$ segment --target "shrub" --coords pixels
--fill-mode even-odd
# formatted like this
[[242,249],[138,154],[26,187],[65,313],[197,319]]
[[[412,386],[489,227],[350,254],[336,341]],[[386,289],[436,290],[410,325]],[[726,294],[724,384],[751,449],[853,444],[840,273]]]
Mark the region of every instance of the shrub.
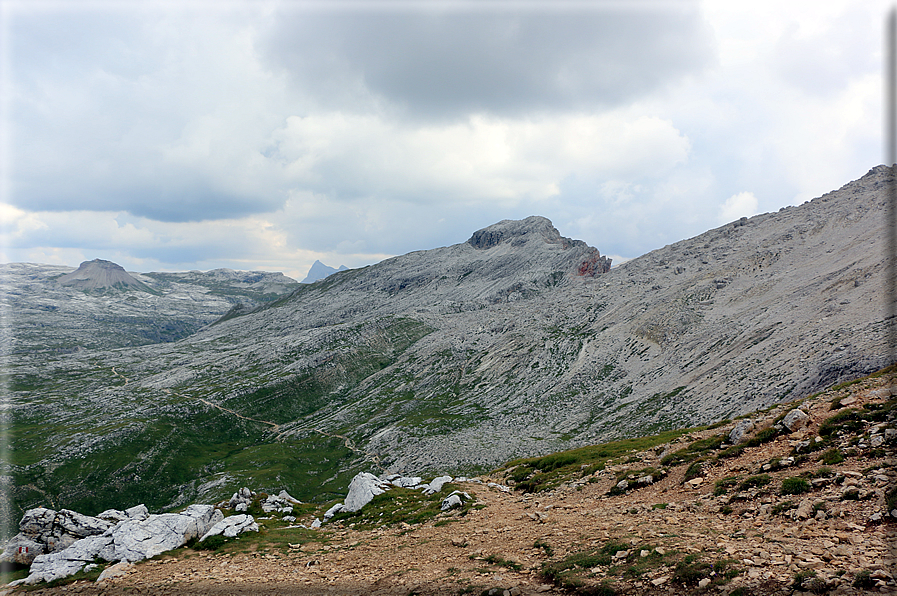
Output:
[[198,541],[191,547],[197,550],[217,550],[232,540],[222,535],[213,535],[200,542]]
[[868,570],[861,570],[855,577],[852,586],[856,588],[867,589],[875,588],[876,582],[871,576],[871,572]]
[[834,415],[823,422],[820,427],[818,432],[819,436],[825,437],[833,435],[840,431],[855,432],[863,428],[862,416],[860,412],[854,409],[850,408]]
[[714,491],[714,496],[721,496],[726,494],[729,488],[734,487],[737,483],[737,477],[727,477],[716,481]]
[[746,490],[750,488],[765,486],[771,482],[771,477],[767,474],[759,474],[761,475],[752,476],[747,478],[739,484],[738,489],[741,490]]
[[696,584],[703,578],[708,576],[712,567],[708,564],[697,560],[697,555],[689,555],[677,563],[674,574],[674,580],[680,583],[688,585]]
[[718,459],[732,458],[740,456],[746,449],[746,445],[742,444],[731,446],[721,451],[717,455]]
[[798,477],[790,477],[782,480],[781,494],[786,495],[796,495],[809,492],[812,488],[810,483],[805,479]]
[[758,432],[745,443],[743,444],[747,447],[754,447],[759,446],[774,439],[779,435],[780,431],[776,427],[771,427]]
[[691,462],[707,454],[709,451],[718,449],[725,439],[721,434],[692,442],[686,447],[668,455],[661,459],[661,465],[668,466]]
[[771,511],[773,515],[779,515],[783,513],[792,509],[796,508],[796,506],[791,500],[785,501],[774,506]]
[[572,464],[578,463],[578,458],[571,454],[561,453],[544,457],[533,464],[535,468],[547,472]]
[[691,464],[686,471],[684,477],[684,482],[691,480],[700,476],[703,470],[703,461],[699,459],[691,463]]

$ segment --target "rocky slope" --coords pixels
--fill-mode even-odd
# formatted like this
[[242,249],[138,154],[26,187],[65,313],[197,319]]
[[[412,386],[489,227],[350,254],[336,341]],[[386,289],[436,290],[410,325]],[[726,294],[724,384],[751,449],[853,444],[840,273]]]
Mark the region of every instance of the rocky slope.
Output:
[[[245,535],[213,552],[180,548],[95,583],[98,572],[64,587],[39,589],[33,594],[200,594],[490,594],[508,596],[549,593],[640,595],[721,593],[741,596],[894,593],[897,589],[893,571],[897,558],[893,549],[897,514],[897,475],[894,379],[890,372],[712,427],[600,446],[538,460],[517,461],[484,478],[445,486],[435,497],[437,503],[451,490],[462,489],[476,499],[475,507],[421,517],[416,508],[426,504],[405,489],[392,489],[358,512],[311,531],[272,515],[260,520],[261,533]],[[530,462],[560,461],[556,488],[532,493],[503,489]],[[298,513],[305,525],[326,506]],[[731,444],[735,427],[744,429],[748,420],[753,427]],[[634,481],[624,492],[617,489],[621,478]],[[651,482],[638,482],[651,468],[655,474]]]
[[96,258],[82,263],[77,270],[63,266],[17,263],[0,265],[0,277],[3,281],[0,293],[0,305],[5,316],[3,352],[14,355],[19,363],[48,355],[85,350],[98,350],[174,341],[186,336],[215,321],[237,305],[253,308],[291,291],[299,284],[280,273],[244,272],[222,269],[205,272],[128,274],[120,265]]
[[357,471],[371,465],[385,472],[480,472],[508,459],[726,418],[808,394],[831,383],[860,376],[888,364],[883,306],[883,221],[887,168],[877,167],[861,179],[804,205],[735,222],[658,250],[613,269],[595,248],[563,237],[545,218],[500,222],[453,246],[411,253],[366,268],[339,272],[242,316],[233,316],[176,343],[62,355],[48,360],[15,362],[12,371],[17,387],[14,423],[23,430],[12,443],[15,504],[25,508],[49,499],[89,513],[113,506],[125,494],[158,509],[228,494],[245,484],[286,489],[300,498],[336,494]]

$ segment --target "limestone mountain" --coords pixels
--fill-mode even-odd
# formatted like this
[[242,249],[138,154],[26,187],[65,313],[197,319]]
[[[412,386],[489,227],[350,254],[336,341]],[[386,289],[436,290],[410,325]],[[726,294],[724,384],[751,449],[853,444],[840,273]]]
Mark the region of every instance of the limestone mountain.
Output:
[[337,269],[326,265],[319,260],[316,260],[311,267],[307,275],[300,283],[306,284],[307,283],[311,283],[323,279],[336,272],[346,270],[346,266],[342,265]]
[[228,495],[244,485],[288,490],[301,499],[339,495],[357,470],[408,472],[475,472],[511,459],[722,419],[806,395],[832,383],[860,376],[888,365],[884,307],[884,207],[889,168],[876,167],[861,179],[805,204],[731,223],[657,250],[615,268],[594,247],[563,237],[544,217],[499,222],[452,246],[414,252],[367,267],[339,272],[239,316],[232,316],[176,342],[105,351],[83,351],[38,361],[23,355],[10,368],[15,390],[14,425],[26,430],[13,438],[12,493],[19,508],[50,500],[49,507],[67,506],[89,514],[132,501],[159,508]]
[[82,262],[76,271],[61,276],[57,281],[60,285],[67,286],[86,291],[99,291],[116,289],[123,290],[134,290],[153,293],[147,285],[140,282],[126,272],[123,267],[110,261],[99,259]]

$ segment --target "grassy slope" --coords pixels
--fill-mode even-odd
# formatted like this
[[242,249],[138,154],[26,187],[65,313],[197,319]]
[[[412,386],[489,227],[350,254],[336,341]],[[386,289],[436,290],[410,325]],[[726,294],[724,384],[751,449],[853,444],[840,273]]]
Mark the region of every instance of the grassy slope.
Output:
[[[332,498],[343,491],[350,478],[362,468],[364,459],[346,446],[344,440],[315,433],[281,438],[270,432],[272,427],[210,406],[195,398],[214,399],[214,385],[204,393],[191,390],[189,395],[146,395],[138,413],[115,418],[114,423],[93,411],[59,420],[58,401],[89,386],[105,372],[89,371],[80,383],[75,376],[65,380],[29,378],[18,383],[35,397],[51,389],[60,399],[33,397],[34,406],[17,410],[12,426],[13,519],[18,519],[26,509],[41,505],[95,514],[107,508],[123,508],[144,502],[152,511],[193,501],[199,494],[202,483],[220,481],[206,496],[222,499],[244,484],[271,491],[285,488],[302,500]],[[363,343],[338,352],[334,358],[339,375],[323,375],[317,369],[271,382],[227,401],[225,406],[248,418],[281,424],[304,417],[339,400],[350,389],[394,362],[408,347],[432,330],[421,323],[399,319],[387,321],[377,339],[377,349]],[[69,443],[91,433],[104,439],[73,450]]]

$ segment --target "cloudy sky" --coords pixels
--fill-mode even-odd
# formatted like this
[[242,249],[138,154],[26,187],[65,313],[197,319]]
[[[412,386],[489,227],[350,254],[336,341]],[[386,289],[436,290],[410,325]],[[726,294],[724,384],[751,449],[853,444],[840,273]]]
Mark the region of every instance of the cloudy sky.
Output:
[[466,241],[473,231],[503,219],[546,215],[565,236],[582,239],[619,262],[738,218],[804,202],[857,178],[882,161],[881,114],[884,1],[708,1],[396,2],[282,1],[170,2],[2,0],[2,113],[1,262],[78,263],[104,257],[135,271],[229,268],[282,271],[301,280],[316,258],[329,265],[363,266],[389,256]]

